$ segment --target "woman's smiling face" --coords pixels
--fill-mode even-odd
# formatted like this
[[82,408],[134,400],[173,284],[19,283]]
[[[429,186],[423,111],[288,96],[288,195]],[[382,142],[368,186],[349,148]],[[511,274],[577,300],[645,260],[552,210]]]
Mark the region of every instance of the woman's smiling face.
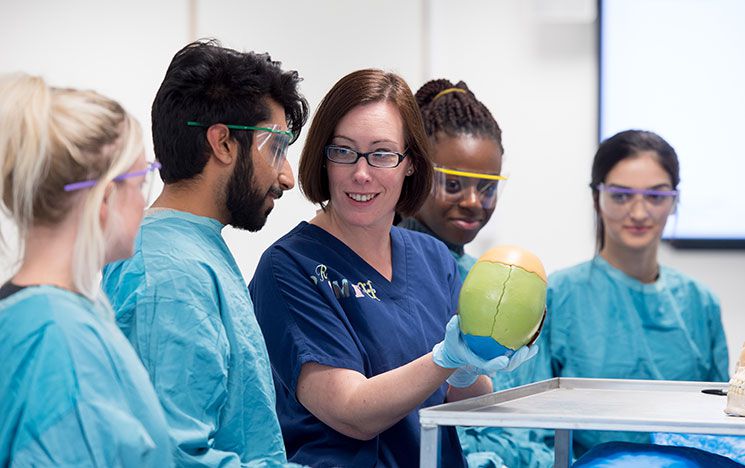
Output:
[[[457,202],[445,200],[436,195],[430,196],[415,217],[434,232],[439,238],[456,245],[464,245],[472,241],[480,230],[489,220],[494,210],[493,204],[485,204],[478,198],[478,191],[463,187],[462,195]],[[439,133],[433,141],[433,161],[437,166],[461,171],[485,174],[500,174],[502,165],[501,146],[492,139],[466,134],[452,136]]]
[[[326,160],[330,193],[329,208],[340,222],[350,226],[367,227],[391,225],[393,220],[395,208],[399,200],[405,177],[410,174],[411,161],[405,157],[397,167],[389,168],[371,167],[364,158],[359,158],[355,164],[342,164]],[[382,151],[402,153],[406,152],[403,122],[400,113],[391,101],[380,101],[358,106],[349,111],[340,121],[329,144],[364,153],[375,151]]]

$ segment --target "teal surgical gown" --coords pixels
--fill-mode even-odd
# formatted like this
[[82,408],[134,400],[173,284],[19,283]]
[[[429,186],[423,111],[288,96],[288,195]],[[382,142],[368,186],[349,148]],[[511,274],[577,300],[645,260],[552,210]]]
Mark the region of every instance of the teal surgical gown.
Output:
[[[728,381],[728,355],[718,300],[705,286],[672,269],[661,266],[659,277],[654,283],[644,284],[614,267],[597,255],[592,260],[550,275],[547,298],[548,316],[540,337],[538,355],[513,372],[507,386],[515,386],[558,376],[587,378],[710,381]],[[575,455],[580,455],[597,444],[610,441],[650,443],[650,434],[591,431],[574,431]]]
[[83,296],[51,286],[31,286],[14,293],[0,302],[0,466],[165,467],[172,465],[171,449],[164,415],[146,372],[130,345],[113,322],[111,310],[104,304],[95,305]]
[[104,270],[103,287],[111,298],[119,326],[132,343],[148,371],[162,403],[176,445],[175,456],[178,466],[279,466],[287,461],[275,408],[275,392],[266,348],[243,277],[221,234],[224,226],[216,220],[173,210],[155,209],[146,214],[136,241],[134,255],[129,259],[109,265]]
[[450,250],[451,255],[453,256],[456,261],[462,280],[465,280],[466,277],[471,268],[476,264],[476,258],[464,252],[462,253],[456,251]]

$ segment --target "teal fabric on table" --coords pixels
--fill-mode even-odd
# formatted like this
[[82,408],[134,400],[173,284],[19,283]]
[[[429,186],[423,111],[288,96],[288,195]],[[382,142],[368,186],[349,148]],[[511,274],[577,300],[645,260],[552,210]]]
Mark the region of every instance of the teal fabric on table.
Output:
[[741,436],[723,435],[713,435],[670,433],[652,433],[652,440],[655,444],[662,445],[689,447],[695,448],[718,454],[732,459],[741,464],[745,464],[745,437]]
[[742,465],[726,457],[701,450],[687,447],[677,447],[647,444],[637,444],[625,442],[611,442],[596,446],[571,466],[578,468],[635,468],[639,467],[654,468],[741,468]]

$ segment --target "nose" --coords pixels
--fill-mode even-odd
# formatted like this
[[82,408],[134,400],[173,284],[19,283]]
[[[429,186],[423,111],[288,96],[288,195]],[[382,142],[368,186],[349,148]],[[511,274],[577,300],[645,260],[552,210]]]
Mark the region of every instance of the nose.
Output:
[[644,220],[650,216],[645,204],[646,203],[640,194],[636,194],[631,202],[629,214],[632,220]]
[[458,204],[462,207],[474,210],[481,207],[481,202],[477,188],[474,186],[467,186],[462,189],[461,193],[461,197]]
[[295,181],[289,161],[285,158],[278,174],[278,180],[280,188],[284,191],[292,189],[295,185]]
[[353,180],[358,183],[362,184],[370,180],[370,166],[365,158],[360,158],[354,165]]

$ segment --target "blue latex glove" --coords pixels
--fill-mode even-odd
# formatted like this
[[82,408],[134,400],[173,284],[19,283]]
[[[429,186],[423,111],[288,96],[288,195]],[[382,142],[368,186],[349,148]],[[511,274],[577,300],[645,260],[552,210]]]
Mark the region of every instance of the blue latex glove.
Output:
[[[474,384],[480,375],[487,375],[493,379],[495,373],[487,373],[471,365],[467,365],[458,369],[446,380],[452,387],[465,388]],[[533,346],[524,346],[520,348],[510,357],[507,366],[502,371],[507,372],[512,371],[537,354],[539,346],[534,344]]]
[[446,329],[445,337],[443,341],[435,345],[433,349],[433,361],[442,368],[459,368],[447,379],[448,383],[456,387],[466,387],[472,385],[480,375],[487,375],[492,376],[497,372],[507,372],[513,370],[534,356],[538,350],[538,345],[520,347],[511,357],[500,356],[490,360],[486,360],[473,353],[468,347],[462,337],[459,326],[459,315],[454,315],[448,323]]
[[469,365],[459,368],[449,377],[446,380],[449,385],[459,388],[465,388],[474,384],[480,375],[475,368]]
[[507,366],[503,371],[513,371],[527,361],[533,358],[538,352],[539,348],[537,344],[534,344],[530,346],[524,346],[516,350],[514,354],[509,358],[509,362]]

